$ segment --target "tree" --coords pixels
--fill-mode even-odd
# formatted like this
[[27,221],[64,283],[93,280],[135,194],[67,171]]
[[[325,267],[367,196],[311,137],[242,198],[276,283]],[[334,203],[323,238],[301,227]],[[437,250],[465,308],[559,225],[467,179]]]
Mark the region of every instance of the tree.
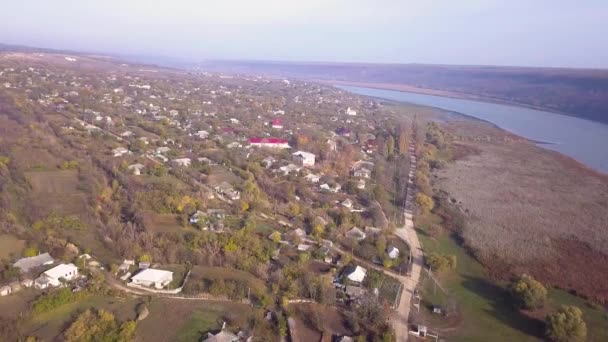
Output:
[[387,156],[389,157],[394,155],[395,145],[395,141],[392,135],[390,135],[387,141]]
[[556,342],[574,342],[585,341],[587,333],[586,325],[582,317],[583,313],[578,307],[572,306],[563,306],[556,311],[547,316],[546,321],[547,328],[546,333],[547,337]]
[[433,199],[429,196],[425,194],[419,192],[416,196],[416,201],[417,205],[421,208],[424,213],[427,213],[431,211],[434,207],[434,203]]
[[518,306],[528,309],[535,309],[542,308],[545,303],[547,295],[547,290],[543,285],[532,277],[524,273],[516,282],[511,285],[510,290],[513,296],[517,301]]
[[276,231],[274,231],[270,236],[273,242],[278,243],[281,241],[281,236],[280,232]]
[[35,247],[31,246],[31,247],[26,248],[23,253],[23,256],[26,257],[32,257],[37,255],[38,253],[38,249]]

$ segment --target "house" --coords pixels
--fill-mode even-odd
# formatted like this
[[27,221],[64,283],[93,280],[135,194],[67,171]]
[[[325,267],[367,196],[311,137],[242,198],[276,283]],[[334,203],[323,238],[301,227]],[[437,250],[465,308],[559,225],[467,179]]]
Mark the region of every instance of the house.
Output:
[[328,138],[327,142],[330,151],[333,152],[337,151],[337,145],[336,141],[329,139]]
[[53,264],[54,260],[48,253],[44,253],[33,257],[22,258],[17,261],[12,266],[20,269],[21,273],[26,273],[35,268]]
[[34,281],[32,279],[28,278],[21,280],[21,285],[26,288],[29,288],[33,286],[34,285]]
[[336,193],[340,191],[341,190],[341,186],[340,184],[336,184],[332,186],[326,183],[325,183],[320,186],[320,188],[321,190],[333,193]]
[[292,154],[294,162],[299,165],[304,166],[314,166],[315,162],[315,155],[311,153],[302,151],[299,151]]
[[275,161],[276,163],[276,159],[271,156],[267,157],[262,160],[262,165],[266,168],[270,168]]
[[281,171],[285,176],[292,172],[297,172],[302,169],[301,168],[294,164],[288,164],[288,165],[280,167],[279,169],[280,173]]
[[0,287],[0,296],[7,296],[11,294],[12,292],[12,290],[10,286],[4,286]]
[[367,271],[366,269],[361,267],[357,265],[349,268],[345,271],[345,275],[350,281],[358,283],[361,283],[364,279],[366,275]]
[[272,114],[277,115],[285,115],[285,111],[283,110],[276,110],[272,112],[274,113]]
[[135,275],[131,279],[132,284],[140,285],[150,287],[154,287],[158,289],[162,289],[168,285],[173,281],[173,272],[158,269],[146,268]]
[[275,138],[250,138],[249,143],[251,147],[270,148],[281,149],[285,149],[290,148],[289,143],[287,140]]
[[128,153],[129,152],[128,149],[127,149],[123,147],[119,147],[112,150],[112,152],[114,157],[120,157]]
[[236,142],[232,142],[226,145],[226,147],[231,149],[236,148],[242,148],[242,144],[239,144],[241,143],[234,141]]
[[353,172],[353,176],[356,177],[364,178],[369,179],[371,176],[371,171],[368,169],[363,167],[354,171]]
[[133,135],[133,132],[131,131],[126,131],[122,133],[119,135],[122,137],[129,137]]
[[172,162],[175,165],[179,167],[189,167],[191,164],[191,159],[189,158],[179,158],[177,159],[173,159]]
[[203,212],[199,210],[198,210],[190,217],[189,221],[191,224],[195,224],[198,223],[201,218],[206,216],[206,213]]
[[357,189],[365,189],[366,183],[364,179],[359,179],[357,183]]
[[347,199],[341,202],[342,207],[343,206],[350,209],[353,205],[353,201],[351,199]]
[[241,122],[237,119],[235,118],[231,118],[229,119],[232,124],[238,124]]
[[161,146],[156,149],[156,154],[162,154],[166,153],[170,151],[170,148],[166,146]]
[[314,174],[312,173],[308,173],[304,178],[308,181],[312,183],[318,183],[320,180],[321,176],[319,175]]
[[305,252],[311,249],[312,247],[311,245],[307,244],[298,244],[297,249],[297,250],[301,252]]
[[335,132],[337,135],[345,137],[350,137],[351,133],[351,130],[348,128],[344,127],[340,127],[336,129]]
[[396,259],[399,255],[400,252],[399,249],[393,246],[391,246],[387,249],[387,253],[390,259]]
[[282,129],[283,127],[282,123],[280,118],[275,118],[271,123],[271,127],[274,129]]
[[209,333],[207,334],[207,338],[202,341],[204,342],[237,342],[242,341],[240,337],[224,329],[224,326],[221,331],[216,334]]
[[141,175],[141,171],[143,170],[145,166],[143,164],[137,163],[138,164],[133,164],[128,166],[128,170],[133,171],[131,172],[135,175]]
[[359,241],[361,241],[365,239],[366,237],[366,233],[361,230],[361,229],[357,227],[353,227],[352,229],[345,233],[346,237]]
[[346,110],[346,115],[352,116],[356,116],[357,114],[357,112],[349,107]]
[[300,228],[297,228],[291,232],[291,234],[293,237],[304,238],[308,235],[307,234],[304,230]]
[[337,336],[335,340],[337,342],[354,342],[354,339],[352,337],[348,336]]
[[195,135],[201,139],[205,139],[208,138],[209,134],[210,133],[204,130],[199,130]]
[[78,275],[78,269],[75,265],[70,263],[71,264],[61,264],[44,272],[43,274],[34,281],[34,287],[41,289],[45,289],[49,287],[56,287],[62,284],[62,279],[69,281],[75,279]]
[[225,182],[222,182],[213,188],[219,193],[219,194],[228,196],[231,200],[236,200],[240,199],[240,192],[235,190],[234,189],[232,185],[224,181]]

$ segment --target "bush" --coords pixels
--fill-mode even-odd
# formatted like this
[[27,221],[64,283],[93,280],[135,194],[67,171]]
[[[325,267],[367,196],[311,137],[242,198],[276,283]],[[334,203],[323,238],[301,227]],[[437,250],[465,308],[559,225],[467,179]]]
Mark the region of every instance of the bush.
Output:
[[457,259],[455,255],[442,255],[435,253],[431,253],[426,258],[426,264],[430,267],[432,271],[439,273],[449,269],[454,269],[457,263]]
[[87,295],[86,291],[82,291],[74,293],[68,288],[64,288],[40,297],[34,301],[33,308],[35,313],[40,313],[50,311],[63,305],[77,301]]
[[527,309],[535,309],[542,308],[546,302],[547,294],[546,288],[538,281],[528,275],[524,274],[514,283],[510,286],[510,291],[517,302],[518,306]]
[[555,312],[548,315],[546,319],[547,328],[546,333],[547,337],[556,342],[574,342],[585,341],[587,333],[586,325],[582,318],[582,312],[578,307],[572,306],[563,306]]

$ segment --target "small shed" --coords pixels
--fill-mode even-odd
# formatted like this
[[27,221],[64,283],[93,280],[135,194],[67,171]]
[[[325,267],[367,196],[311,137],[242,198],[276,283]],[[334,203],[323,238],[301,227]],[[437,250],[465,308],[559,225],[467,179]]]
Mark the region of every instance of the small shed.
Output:
[[0,288],[0,296],[6,296],[11,294],[12,290],[10,286],[3,286],[1,287]]

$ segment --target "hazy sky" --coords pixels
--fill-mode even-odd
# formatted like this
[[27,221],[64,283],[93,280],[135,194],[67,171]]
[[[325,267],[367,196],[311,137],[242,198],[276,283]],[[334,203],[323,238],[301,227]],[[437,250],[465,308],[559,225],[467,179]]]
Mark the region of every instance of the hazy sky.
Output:
[[160,55],[193,59],[214,59],[218,58],[311,61],[380,62],[595,67],[608,68],[608,0],[332,0],[38,0],[0,0],[0,42],[35,46],[130,54]]

